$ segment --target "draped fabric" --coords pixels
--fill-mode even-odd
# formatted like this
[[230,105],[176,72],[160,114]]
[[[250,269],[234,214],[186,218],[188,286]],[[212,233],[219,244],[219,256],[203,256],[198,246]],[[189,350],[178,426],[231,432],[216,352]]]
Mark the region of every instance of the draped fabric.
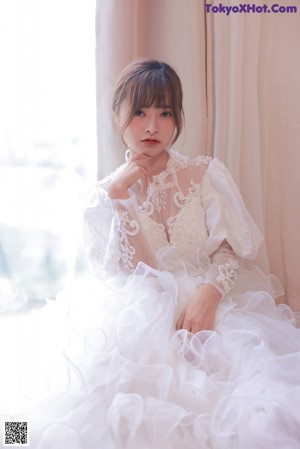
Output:
[[[299,449],[300,421],[296,411],[300,405],[300,330],[294,326],[294,316],[286,304],[275,305],[274,298],[281,293],[280,286],[272,276],[266,276],[256,267],[244,270],[243,259],[255,259],[261,236],[245,208],[239,192],[226,168],[215,158],[199,156],[193,160],[171,149],[167,165],[164,170],[154,176],[146,193],[135,183],[129,189],[129,198],[111,200],[107,194],[109,185],[124,166],[93,187],[84,215],[87,253],[97,276],[81,279],[39,311],[3,323],[0,327],[0,359],[6,361],[0,371],[0,417],[30,423],[30,449],[65,449],[71,440],[71,449],[200,449]],[[176,324],[186,306],[205,283],[213,284],[223,296],[216,309],[215,330],[204,329],[194,333],[188,322],[176,331]]]
[[192,157],[200,154],[217,156],[230,170],[254,219],[266,237],[266,247],[261,250],[258,263],[264,271],[276,274],[284,285],[286,297],[280,300],[286,302],[296,311],[300,311],[300,279],[298,273],[300,239],[298,231],[300,222],[299,179],[300,153],[296,151],[300,143],[299,77],[300,13],[293,14],[215,14],[205,11],[204,3],[197,0],[109,0],[97,0],[96,21],[97,42],[96,46],[98,129],[98,178],[107,174],[124,160],[124,149],[114,127],[111,106],[111,100],[115,80],[122,69],[134,59],[142,57],[165,60],[177,70],[183,84],[186,127],[175,148]]
[[[300,64],[298,56],[300,45],[300,14],[275,14],[245,14],[238,17],[226,17],[215,14],[213,22],[214,48],[213,73],[215,90],[214,129],[214,153],[228,166],[238,185],[250,211],[265,234],[270,271],[278,276],[285,288],[285,301],[296,311],[300,311],[300,280],[298,275],[300,239],[298,230],[300,225],[300,184],[299,180],[300,156],[298,150],[300,143],[300,88],[299,84]],[[259,261],[266,270],[268,265],[262,253]]]

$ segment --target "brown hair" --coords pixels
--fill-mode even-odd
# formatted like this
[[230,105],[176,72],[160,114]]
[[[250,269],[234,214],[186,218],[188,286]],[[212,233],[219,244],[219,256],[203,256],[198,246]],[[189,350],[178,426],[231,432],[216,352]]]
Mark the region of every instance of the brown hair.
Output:
[[118,78],[115,89],[112,105],[114,113],[118,116],[122,104],[127,100],[129,107],[129,112],[121,131],[122,141],[124,131],[131,121],[136,111],[143,108],[152,106],[162,108],[167,106],[171,109],[176,131],[171,143],[172,144],[176,141],[180,134],[183,126],[184,114],[182,104],[182,88],[180,80],[174,69],[166,63],[155,60],[137,60],[125,68]]

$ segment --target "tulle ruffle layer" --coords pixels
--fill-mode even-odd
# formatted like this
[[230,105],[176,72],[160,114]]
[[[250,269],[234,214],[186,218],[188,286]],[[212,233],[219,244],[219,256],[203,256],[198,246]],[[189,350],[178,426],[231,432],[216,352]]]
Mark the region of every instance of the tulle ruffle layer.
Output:
[[[184,330],[176,331],[175,324],[181,309],[201,282],[207,261],[195,252],[188,260],[164,254],[161,259],[167,271],[155,271],[141,263],[128,281],[119,279],[104,283],[95,279],[76,284],[71,292],[59,295],[56,302],[49,302],[45,308],[6,325],[5,336],[10,335],[10,350],[2,348],[2,361],[11,354],[10,364],[1,374],[1,405],[2,421],[9,417],[30,420],[31,447],[41,449],[100,449],[162,449],[263,449],[267,447],[296,449],[300,447],[300,419],[297,413],[300,403],[300,331],[293,326],[293,313],[285,306],[276,306],[274,300],[276,285],[257,269],[247,272],[242,270],[234,291],[222,300],[219,307],[215,331],[204,331],[193,335]],[[25,407],[23,412],[17,411],[21,404]],[[5,371],[10,374],[5,380]]]

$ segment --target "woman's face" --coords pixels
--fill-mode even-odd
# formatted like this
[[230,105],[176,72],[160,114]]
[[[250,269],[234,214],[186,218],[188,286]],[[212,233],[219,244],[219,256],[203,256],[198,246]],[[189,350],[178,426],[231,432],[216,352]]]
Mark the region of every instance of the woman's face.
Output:
[[[136,111],[132,119],[124,131],[123,135],[123,139],[132,153],[144,154],[151,157],[156,156],[168,149],[174,135],[175,129],[175,125],[170,107],[157,108],[153,106],[150,106]],[[118,123],[120,127],[124,124],[128,115],[128,108],[125,104],[121,106]]]

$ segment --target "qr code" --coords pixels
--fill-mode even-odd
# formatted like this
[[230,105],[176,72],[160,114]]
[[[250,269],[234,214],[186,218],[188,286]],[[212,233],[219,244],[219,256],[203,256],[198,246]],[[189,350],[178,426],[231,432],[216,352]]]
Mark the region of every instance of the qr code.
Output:
[[28,434],[28,422],[12,421],[5,421],[4,424],[4,437],[3,446],[19,446],[23,445],[27,446],[29,445]]

